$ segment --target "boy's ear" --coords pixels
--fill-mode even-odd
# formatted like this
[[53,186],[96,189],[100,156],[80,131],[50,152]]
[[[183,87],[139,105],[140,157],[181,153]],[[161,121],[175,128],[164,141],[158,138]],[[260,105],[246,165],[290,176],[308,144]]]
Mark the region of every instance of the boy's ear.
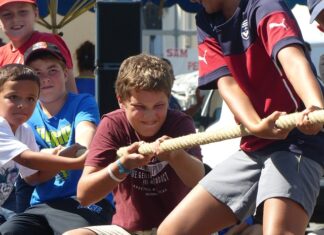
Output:
[[124,108],[124,105],[122,100],[120,96],[116,96],[118,103],[120,108]]
[[37,19],[39,18],[39,11],[38,7],[35,7],[34,10],[36,20]]

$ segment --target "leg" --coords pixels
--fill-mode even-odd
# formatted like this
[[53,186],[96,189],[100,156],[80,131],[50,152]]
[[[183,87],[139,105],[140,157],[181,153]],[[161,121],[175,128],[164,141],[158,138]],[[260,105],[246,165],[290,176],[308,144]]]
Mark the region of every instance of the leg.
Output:
[[157,234],[160,235],[197,235],[210,234],[223,228],[234,224],[238,221],[236,217],[229,207],[217,200],[202,187],[198,185],[194,188],[166,218],[159,227]]
[[62,234],[65,235],[131,235],[131,234],[122,228],[116,225],[104,225],[102,226],[94,226],[77,229],[71,230],[64,233]]
[[268,235],[282,235],[286,234],[289,235],[304,235],[309,219],[306,212],[300,205],[293,201],[289,199],[285,198],[272,198],[265,201],[264,206],[264,215],[263,230],[263,234]]
[[62,234],[63,235],[96,235],[98,234],[88,229],[84,228],[78,228],[80,229],[76,229],[68,231]]
[[10,219],[0,226],[0,234],[5,235],[13,235],[11,234],[20,235],[25,235],[29,234],[38,235],[52,235],[53,233],[46,220],[41,216],[26,213],[22,213],[14,216],[10,218]]

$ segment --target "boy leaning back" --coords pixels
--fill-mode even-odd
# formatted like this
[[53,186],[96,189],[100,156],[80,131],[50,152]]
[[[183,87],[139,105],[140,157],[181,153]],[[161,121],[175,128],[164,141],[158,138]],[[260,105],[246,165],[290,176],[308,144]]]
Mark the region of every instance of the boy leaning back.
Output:
[[[160,154],[145,156],[138,153],[139,141],[147,142],[162,141],[166,138],[190,134],[196,132],[192,118],[181,112],[168,109],[169,100],[173,79],[171,68],[164,60],[149,55],[141,54],[126,59],[122,64],[116,82],[116,94],[121,108],[105,115],[99,125],[90,147],[89,154],[84,170],[78,185],[77,197],[81,204],[87,205],[99,200],[109,192],[113,192],[116,205],[116,213],[113,217],[112,226],[101,226],[84,228],[65,233],[65,235],[78,234],[155,234],[157,227],[166,216],[204,175],[204,169],[201,160],[200,147],[195,147],[184,150],[178,150]],[[116,160],[116,151],[122,146],[128,146],[128,153]]]
[[34,29],[34,25],[39,15],[36,0],[0,0],[0,27],[5,34],[9,38],[10,42],[0,48],[0,66],[7,64],[16,63],[24,64],[24,54],[27,49],[36,42],[43,41],[52,43],[59,47],[61,52],[67,60],[68,74],[67,87],[69,91],[77,92],[75,81],[73,74],[73,67],[71,55],[69,50],[65,43],[60,36],[54,34],[35,31]]
[[[314,209],[320,186],[320,178],[323,174],[324,158],[324,133],[320,132],[322,124],[310,124],[308,114],[315,110],[323,109],[324,105],[323,96],[318,82],[312,69],[310,59],[304,47],[304,41],[294,16],[283,0],[195,0],[203,5],[202,11],[197,14],[196,19],[200,60],[199,65],[199,88],[217,89],[235,116],[237,121],[243,124],[253,135],[241,138],[241,150],[214,168],[186,197],[164,221],[157,230],[159,235],[173,235],[177,234],[196,235],[205,235],[237,223],[253,213],[257,207],[263,204],[263,234],[268,235],[290,234],[304,235],[306,227]],[[294,129],[290,130],[277,128],[275,122],[281,114],[297,112],[301,112]]]
[[[0,182],[0,206],[4,203],[13,189],[15,181],[18,175],[17,166],[20,174],[29,184],[35,183],[28,178],[33,174],[41,178],[45,171],[50,171],[62,169],[79,169],[83,167],[85,156],[75,159],[56,156],[49,154],[38,152],[38,147],[36,143],[34,135],[30,127],[25,123],[33,113],[39,95],[40,85],[39,78],[31,69],[26,66],[17,64],[13,64],[4,66],[0,68],[0,155],[0,174],[7,177]],[[38,169],[38,172],[31,169]]]

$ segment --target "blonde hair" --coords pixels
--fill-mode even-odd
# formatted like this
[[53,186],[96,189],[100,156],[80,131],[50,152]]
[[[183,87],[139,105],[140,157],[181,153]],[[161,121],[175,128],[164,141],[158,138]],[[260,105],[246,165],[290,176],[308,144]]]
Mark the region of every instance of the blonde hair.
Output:
[[173,78],[172,67],[167,63],[158,57],[146,54],[140,54],[138,55],[132,56],[124,60],[121,65],[119,71],[115,84],[115,90],[116,94],[121,100],[125,100],[130,97],[131,91],[135,90],[156,91],[161,91],[165,93],[169,98],[171,94],[171,90],[173,83]]

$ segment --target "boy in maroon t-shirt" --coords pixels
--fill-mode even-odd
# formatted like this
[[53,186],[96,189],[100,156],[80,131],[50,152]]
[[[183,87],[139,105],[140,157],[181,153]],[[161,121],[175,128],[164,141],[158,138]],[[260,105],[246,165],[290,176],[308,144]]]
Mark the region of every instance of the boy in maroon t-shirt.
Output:
[[[194,133],[195,129],[192,118],[182,112],[168,109],[168,104],[173,80],[171,67],[161,59],[154,56],[141,54],[127,59],[122,63],[116,82],[116,93],[121,108],[104,116],[93,139],[83,173],[78,185],[77,197],[81,204],[87,205],[100,199],[113,190],[116,203],[116,211],[111,226],[88,227],[68,232],[64,235],[79,234],[106,234],[112,231],[121,234],[148,232],[153,235],[161,222],[189,191],[204,176],[204,169],[201,159],[200,147],[195,147],[185,150],[178,150],[160,154],[142,155],[137,152],[140,141],[153,142],[158,139],[160,142],[167,139]],[[121,147],[129,145],[128,152],[129,153],[116,160],[116,151]]]

